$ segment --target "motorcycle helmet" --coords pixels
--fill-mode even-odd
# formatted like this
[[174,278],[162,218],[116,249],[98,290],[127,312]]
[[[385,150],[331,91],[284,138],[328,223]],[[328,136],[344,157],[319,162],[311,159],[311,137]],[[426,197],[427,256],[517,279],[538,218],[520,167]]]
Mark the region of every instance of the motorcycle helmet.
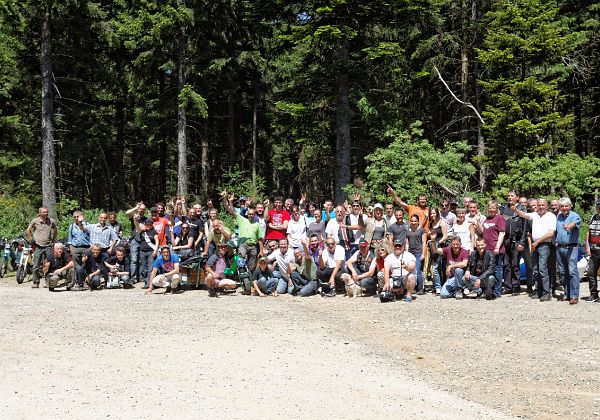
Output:
[[392,302],[395,300],[395,296],[393,292],[388,290],[384,291],[382,291],[379,296],[381,302],[384,303],[388,302]]

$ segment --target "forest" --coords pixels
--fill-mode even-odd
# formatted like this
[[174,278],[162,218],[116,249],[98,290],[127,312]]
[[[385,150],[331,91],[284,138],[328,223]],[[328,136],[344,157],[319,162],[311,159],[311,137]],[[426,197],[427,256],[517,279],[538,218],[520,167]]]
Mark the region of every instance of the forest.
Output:
[[476,196],[504,198],[511,187],[528,196],[568,196],[587,209],[600,187],[600,1],[572,0],[328,0],[319,1],[153,0],[0,0],[0,208],[47,205],[56,213],[77,207],[122,210],[141,200],[151,203],[178,195],[194,201],[217,197],[222,188],[259,199],[276,193],[298,198],[302,192],[317,203],[331,197],[338,203],[357,191],[367,200],[382,200],[388,183],[410,202],[423,191],[435,202],[442,197],[459,197],[468,192]]

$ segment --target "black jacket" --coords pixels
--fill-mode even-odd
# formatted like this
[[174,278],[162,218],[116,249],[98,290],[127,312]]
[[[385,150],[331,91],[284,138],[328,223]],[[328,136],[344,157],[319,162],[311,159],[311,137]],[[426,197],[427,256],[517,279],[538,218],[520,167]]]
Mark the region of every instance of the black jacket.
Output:
[[[483,256],[483,273],[476,276],[480,279],[490,278],[490,276],[494,276],[495,272],[496,265],[494,256],[491,252],[486,250]],[[478,254],[477,249],[471,252],[469,257],[468,270],[472,275],[476,275],[476,270]]]

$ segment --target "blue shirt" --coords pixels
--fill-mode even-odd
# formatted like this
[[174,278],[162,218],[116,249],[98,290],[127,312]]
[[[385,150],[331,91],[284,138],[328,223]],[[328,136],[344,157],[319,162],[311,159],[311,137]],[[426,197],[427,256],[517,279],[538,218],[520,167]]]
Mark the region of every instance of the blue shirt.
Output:
[[178,255],[171,251],[169,260],[165,260],[161,254],[154,262],[153,267],[158,269],[158,274],[163,274],[174,270],[176,263],[179,263],[179,259]]
[[[565,245],[570,244],[577,244],[579,240],[581,219],[579,215],[573,211],[570,211],[566,218],[562,212],[557,216],[556,235],[556,240],[557,244]],[[564,228],[563,224],[570,224],[572,223],[575,222],[576,226],[568,231]]]
[[89,234],[86,228],[87,224],[84,224],[84,230],[81,230],[77,224],[73,223],[70,226],[68,236],[68,243],[75,247],[90,247],[91,243]]

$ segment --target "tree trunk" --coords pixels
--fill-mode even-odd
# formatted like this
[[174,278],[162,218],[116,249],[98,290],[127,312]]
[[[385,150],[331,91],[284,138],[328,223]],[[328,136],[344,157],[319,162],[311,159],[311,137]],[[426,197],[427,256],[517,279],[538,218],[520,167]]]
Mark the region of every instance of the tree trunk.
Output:
[[209,122],[208,117],[202,125],[201,146],[201,159],[200,163],[201,171],[200,194],[203,200],[207,199],[209,195],[208,187],[209,183],[209,137],[210,133],[209,126]]
[[[469,49],[471,41],[469,26],[470,28],[469,0],[462,0],[462,34],[461,57],[461,75],[460,79],[461,83],[461,100],[465,102],[470,102],[469,99]],[[462,107],[463,113],[461,123],[462,139],[468,139],[469,120],[468,118],[470,110],[466,107]]]
[[258,95],[256,92],[253,105],[253,112],[252,135],[252,180],[253,192],[256,192],[257,186],[257,111]]
[[[485,162],[485,139],[483,133],[481,120],[477,119],[477,155],[479,162],[479,191],[483,192],[485,189],[487,181],[487,166]],[[475,86],[475,105],[479,114],[481,114],[483,110],[482,90],[480,85],[476,81]],[[472,21],[476,21],[480,18],[478,9],[477,8],[477,0],[473,0],[471,9],[472,13],[471,17]],[[474,59],[474,80],[479,80],[480,79],[478,62]]]
[[228,146],[229,162],[232,167],[237,161],[235,152],[235,101],[233,85],[233,70],[229,70],[227,76],[229,88],[228,93],[228,119],[227,134]]
[[[179,98],[178,115],[178,171],[177,196],[187,196],[188,192],[188,182],[187,155],[186,130],[187,118],[185,106]],[[186,39],[185,26],[180,29],[180,41],[178,59],[178,92],[181,92],[184,87],[186,79],[186,65],[185,61],[186,45]]]
[[50,16],[51,4],[49,4],[46,10],[42,21],[41,40],[41,58],[42,92],[41,135],[42,139],[42,186],[43,206],[48,208],[50,216],[55,218],[56,193],[55,184],[56,173],[55,164],[54,136],[53,115],[53,84],[52,80],[53,74],[52,64]]
[[350,160],[350,150],[351,146],[350,129],[350,125],[349,86],[349,75],[347,71],[348,47],[345,43],[339,51],[341,73],[338,77],[338,96],[337,119],[336,154],[336,167],[335,188],[334,195],[336,204],[342,203],[345,198],[342,188],[351,182]]

